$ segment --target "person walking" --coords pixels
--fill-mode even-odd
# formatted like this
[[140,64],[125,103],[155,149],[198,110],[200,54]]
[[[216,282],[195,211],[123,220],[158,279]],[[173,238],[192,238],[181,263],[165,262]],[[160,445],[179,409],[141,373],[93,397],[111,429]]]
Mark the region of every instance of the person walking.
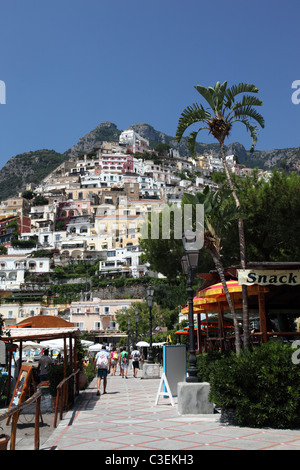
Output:
[[111,354],[111,375],[114,376],[115,376],[118,362],[119,362],[119,355],[117,351],[115,345],[112,349]]
[[120,355],[120,363],[122,378],[123,378],[127,379],[128,365],[128,352],[127,352],[125,347],[124,347]]
[[106,394],[107,382],[107,375],[110,371],[111,365],[110,353],[106,350],[106,346],[104,345],[103,345],[101,350],[97,353],[94,362],[94,364],[97,368],[97,396],[100,396],[100,389],[101,381],[103,378],[103,394]]
[[38,364],[38,368],[39,378],[40,382],[47,381],[48,379],[48,373],[47,369],[48,365],[53,363],[53,361],[51,357],[49,357],[49,350],[47,349],[45,349],[43,353],[43,356],[39,359]]
[[136,379],[139,368],[139,361],[141,360],[141,356],[140,352],[136,347],[136,345],[133,345],[133,350],[131,354],[133,369],[133,377]]

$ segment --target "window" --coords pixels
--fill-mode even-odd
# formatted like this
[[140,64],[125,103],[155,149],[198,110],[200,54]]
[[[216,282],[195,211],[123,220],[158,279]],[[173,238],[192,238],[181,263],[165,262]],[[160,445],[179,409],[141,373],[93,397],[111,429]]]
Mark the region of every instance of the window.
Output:
[[115,261],[112,261],[108,262],[108,260],[105,264],[106,267],[115,267]]
[[110,312],[110,307],[108,306],[106,307],[104,307],[104,312],[105,314],[109,314]]
[[13,318],[13,311],[8,311],[8,318]]
[[99,322],[95,322],[94,325],[94,329],[96,330],[100,330],[101,328],[101,323]]

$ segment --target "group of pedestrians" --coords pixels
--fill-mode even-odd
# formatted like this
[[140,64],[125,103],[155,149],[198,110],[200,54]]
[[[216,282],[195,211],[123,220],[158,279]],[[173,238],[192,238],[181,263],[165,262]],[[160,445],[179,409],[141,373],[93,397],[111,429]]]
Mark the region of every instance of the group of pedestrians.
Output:
[[[107,377],[110,372],[112,376],[116,376],[117,364],[120,368],[120,374],[123,378],[128,379],[129,354],[124,346],[119,353],[116,348],[117,347],[113,347],[111,351],[107,351],[106,347],[107,346],[103,345],[101,350],[96,354],[94,362],[95,366],[97,369],[97,395],[100,396],[100,391],[101,381],[103,378],[103,394],[106,394],[107,382]],[[139,362],[142,358],[141,354],[134,344],[133,350],[131,353],[130,358],[132,359],[133,373],[133,377],[136,379],[139,367]]]

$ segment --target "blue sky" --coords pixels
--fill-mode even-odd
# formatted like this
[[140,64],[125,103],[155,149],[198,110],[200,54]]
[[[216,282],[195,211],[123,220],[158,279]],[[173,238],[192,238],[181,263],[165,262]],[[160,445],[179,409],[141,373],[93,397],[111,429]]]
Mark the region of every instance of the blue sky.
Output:
[[[120,130],[136,123],[146,122],[156,129],[171,135],[175,135],[179,117],[185,107],[202,99],[193,86],[200,84],[207,86],[227,80],[229,85],[240,82],[254,83],[258,87],[263,106],[260,110],[266,121],[266,128],[261,130],[256,148],[262,150],[300,146],[299,124],[300,120],[300,106],[292,103],[292,81],[300,80],[299,59],[299,0],[254,0],[250,2],[232,0],[208,2],[200,0],[109,0],[0,0],[0,79],[6,84],[6,104],[0,104],[0,168],[15,154],[46,148],[63,152],[100,123],[107,121],[114,122]],[[245,128],[238,124],[227,143],[239,141],[248,149],[251,145],[250,137]],[[204,131],[198,141],[213,142]]]

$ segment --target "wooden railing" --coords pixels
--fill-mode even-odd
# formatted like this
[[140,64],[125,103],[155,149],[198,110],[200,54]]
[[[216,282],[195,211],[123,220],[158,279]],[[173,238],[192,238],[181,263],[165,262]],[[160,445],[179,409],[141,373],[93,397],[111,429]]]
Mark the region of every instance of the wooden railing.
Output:
[[[57,423],[58,410],[60,407],[60,421],[63,417],[63,409],[69,409],[69,382],[72,377],[76,377],[79,373],[81,369],[78,369],[67,377],[62,380],[57,386],[56,404],[55,406],[54,421],[53,426],[56,427]],[[72,396],[74,393],[75,385],[76,383],[76,389],[77,395],[79,392],[78,381],[75,381],[74,387],[71,390]]]
[[8,423],[12,415],[12,423],[10,441],[10,450],[15,450],[16,440],[16,435],[18,419],[21,411],[25,408],[29,406],[34,402],[36,402],[35,424],[34,445],[34,450],[39,450],[40,439],[39,436],[39,424],[40,410],[41,396],[42,394],[40,390],[36,391],[31,397],[24,402],[9,409],[0,415],[0,421],[8,418]]

